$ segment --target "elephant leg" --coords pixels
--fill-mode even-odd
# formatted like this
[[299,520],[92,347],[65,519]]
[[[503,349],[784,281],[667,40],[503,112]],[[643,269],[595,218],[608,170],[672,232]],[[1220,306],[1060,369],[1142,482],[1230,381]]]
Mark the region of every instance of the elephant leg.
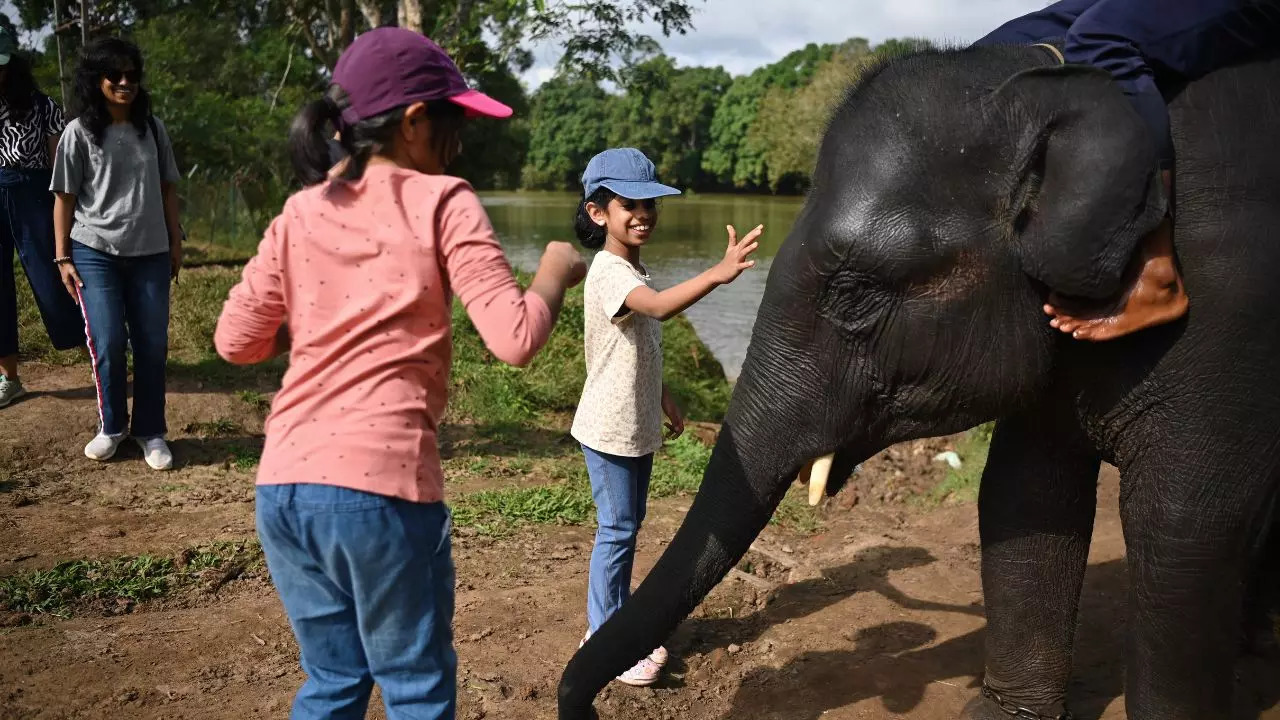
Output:
[[[1238,651],[1246,582],[1251,571],[1257,531],[1268,513],[1273,469],[1264,465],[1270,461],[1204,434],[1195,442],[1174,439],[1136,458],[1124,468],[1121,496],[1121,514],[1125,535],[1130,583],[1130,626],[1126,646],[1125,709],[1130,720],[1224,720],[1229,717],[1233,693],[1233,670]],[[1206,458],[1204,448],[1214,448],[1221,454]]]
[[1079,599],[1084,578],[1096,507],[1096,487],[1100,461],[1065,407],[1033,410],[997,424],[980,488],[979,513],[982,554],[982,581],[987,616],[985,690],[965,707],[961,717],[971,720],[1006,720],[1012,707],[1023,708],[1049,719],[1064,713]]
[[1280,637],[1277,633],[1280,619],[1280,492],[1273,490],[1269,513],[1259,534],[1259,542],[1246,591],[1242,645],[1246,653],[1258,656],[1280,655]]

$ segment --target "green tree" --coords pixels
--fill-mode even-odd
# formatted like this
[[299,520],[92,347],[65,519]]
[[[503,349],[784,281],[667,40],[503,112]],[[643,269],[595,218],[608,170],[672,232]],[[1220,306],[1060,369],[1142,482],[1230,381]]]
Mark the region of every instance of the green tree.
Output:
[[[720,185],[743,189],[760,189],[768,184],[764,160],[767,146],[752,137],[749,131],[759,112],[764,98],[771,88],[793,89],[806,83],[813,75],[818,65],[832,56],[838,46],[810,44],[804,48],[790,53],[777,62],[757,69],[749,75],[735,79],[719,101],[709,130],[710,142],[703,158],[703,169]],[[844,44],[848,52],[865,51],[868,41],[855,37]]]
[[608,108],[610,98],[594,80],[559,74],[540,86],[533,98],[529,121],[529,145],[522,183],[526,188],[564,190],[579,189],[581,174],[588,160],[605,146],[609,121]]
[[709,141],[711,123],[719,99],[732,83],[732,78],[721,68],[678,68],[672,59],[663,54],[625,68],[622,74],[622,95],[611,102],[607,141],[610,146],[630,146],[638,148],[651,158],[664,181],[682,187],[699,187],[703,186],[702,154]]
[[773,192],[797,192],[808,188],[818,149],[832,112],[862,72],[886,58],[931,48],[925,40],[888,40],[868,52],[864,41],[848,42],[836,49],[831,57],[819,63],[806,83],[793,88],[774,86],[768,90],[748,131],[747,146],[763,148],[761,158],[768,187]]

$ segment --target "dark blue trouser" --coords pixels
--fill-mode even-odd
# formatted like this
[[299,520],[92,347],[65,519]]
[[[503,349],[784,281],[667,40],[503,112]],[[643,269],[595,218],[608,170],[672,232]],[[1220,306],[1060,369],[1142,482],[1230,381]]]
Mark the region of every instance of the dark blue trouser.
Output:
[[83,345],[85,341],[84,323],[78,308],[62,284],[57,266],[53,263],[55,248],[52,220],[53,196],[49,191],[50,171],[0,168],[0,358],[18,354],[19,346],[15,270],[12,257],[16,251],[33,292],[36,304],[51,342],[56,349],[65,350]]
[[1042,9],[1014,19],[977,41],[974,45],[1013,44],[1060,41],[1066,62],[1093,66],[1108,72],[1128,97],[1151,130],[1162,161],[1167,164],[1173,160],[1165,96],[1178,85],[1280,47],[1280,0],[1061,0]]
[[170,257],[167,252],[137,257],[125,257],[108,254],[72,241],[72,258],[84,286],[79,290],[97,390],[100,418],[100,431],[111,436],[124,435],[128,421],[126,343],[132,349],[134,364],[134,403],[130,433],[139,440],[163,436],[167,430],[165,419],[165,396],[170,294]]
[[457,660],[452,641],[455,576],[450,543],[451,516],[444,503],[417,503],[340,487],[302,483],[256,486],[256,525],[269,570],[301,649],[301,664],[308,677],[294,699],[291,720],[363,720],[375,681],[380,686],[388,720],[451,720],[455,717]]

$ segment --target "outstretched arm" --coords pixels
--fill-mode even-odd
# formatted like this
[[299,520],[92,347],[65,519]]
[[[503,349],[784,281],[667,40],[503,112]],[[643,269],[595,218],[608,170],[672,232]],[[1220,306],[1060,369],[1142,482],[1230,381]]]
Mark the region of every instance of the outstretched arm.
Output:
[[757,239],[763,231],[763,225],[759,225],[739,241],[733,226],[727,226],[729,240],[724,258],[713,267],[688,280],[666,290],[659,292],[642,285],[631,291],[624,300],[626,308],[635,312],[664,321],[681,313],[720,285],[731,282],[746,269],[754,266],[755,261],[746,258],[758,248]]

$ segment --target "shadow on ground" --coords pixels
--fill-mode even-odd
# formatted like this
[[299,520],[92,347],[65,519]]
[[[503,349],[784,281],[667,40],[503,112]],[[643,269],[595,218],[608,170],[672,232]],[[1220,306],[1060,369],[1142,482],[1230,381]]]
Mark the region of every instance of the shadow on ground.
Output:
[[[744,675],[725,718],[816,720],[826,712],[878,697],[888,715],[912,712],[924,699],[929,686],[938,682],[957,688],[956,678],[973,678],[961,686],[975,693],[983,668],[985,629],[939,641],[939,633],[928,624],[907,619],[858,629],[848,650],[801,653],[778,668],[758,667]],[[878,547],[863,551],[853,562],[824,571],[824,577],[781,587],[764,610],[742,618],[704,618],[687,621],[671,640],[683,653],[704,652],[733,642],[744,643],[758,639],[768,628],[816,613],[854,594],[877,592],[908,612],[952,612],[982,616],[981,605],[957,605],[919,600],[905,595],[889,581],[890,572],[928,565],[935,560],[923,547]],[[1123,559],[1090,565],[1083,588],[1069,703],[1077,720],[1098,720],[1123,692],[1127,586],[1127,570]],[[1233,720],[1280,718],[1280,692],[1280,658],[1245,656],[1238,665]]]

